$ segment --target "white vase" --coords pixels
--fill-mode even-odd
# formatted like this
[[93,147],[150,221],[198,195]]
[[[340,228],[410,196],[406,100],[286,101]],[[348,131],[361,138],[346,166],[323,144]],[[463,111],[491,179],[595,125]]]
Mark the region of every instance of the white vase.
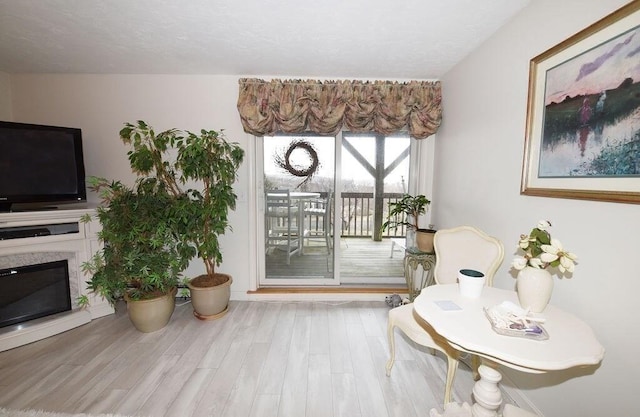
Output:
[[527,266],[518,273],[516,281],[516,287],[519,301],[522,308],[528,309],[532,312],[539,313],[545,309],[551,297],[554,284],[552,275],[546,270]]

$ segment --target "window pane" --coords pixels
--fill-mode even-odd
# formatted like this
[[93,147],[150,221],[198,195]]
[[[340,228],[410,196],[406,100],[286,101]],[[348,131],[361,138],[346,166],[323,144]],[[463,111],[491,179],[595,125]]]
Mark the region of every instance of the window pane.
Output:
[[[410,159],[407,155],[385,178],[384,183],[384,189],[386,193],[406,193],[408,189],[408,180]],[[391,164],[404,153],[406,153],[410,146],[410,141],[409,137],[387,137],[385,143],[385,167],[387,167]]]
[[264,158],[265,218],[265,259],[266,279],[333,279],[333,253],[331,249],[332,239],[331,200],[333,196],[334,172],[334,154],[335,138],[314,136],[277,136],[264,138]]

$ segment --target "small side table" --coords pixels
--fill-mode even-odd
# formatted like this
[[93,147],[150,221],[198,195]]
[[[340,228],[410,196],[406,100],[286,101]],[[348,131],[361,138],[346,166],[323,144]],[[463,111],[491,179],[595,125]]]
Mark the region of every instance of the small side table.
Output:
[[[550,337],[544,341],[527,340],[517,337],[504,336],[493,331],[483,309],[507,301],[518,303],[517,292],[485,286],[479,299],[470,299],[461,295],[457,284],[432,285],[422,291],[413,304],[414,312],[427,322],[436,333],[457,350],[481,356],[483,363],[478,370],[481,378],[474,386],[472,392],[474,401],[473,405],[448,403],[443,413],[434,408],[430,412],[430,417],[497,417],[502,400],[499,384],[502,374],[495,365],[499,364],[519,371],[537,374],[585,366],[596,366],[602,361],[605,351],[588,325],[575,316],[552,305],[546,307],[542,316],[546,320],[544,326]],[[502,417],[530,417],[530,413],[512,406],[505,406]],[[460,309],[455,311],[448,311],[436,303],[445,299]]]
[[[409,299],[413,302],[416,296],[419,295],[420,291],[427,286],[434,284],[433,268],[436,261],[435,253],[423,252],[414,247],[410,247],[405,250],[404,265],[404,274],[409,294]],[[422,271],[418,274],[417,267],[422,266]]]

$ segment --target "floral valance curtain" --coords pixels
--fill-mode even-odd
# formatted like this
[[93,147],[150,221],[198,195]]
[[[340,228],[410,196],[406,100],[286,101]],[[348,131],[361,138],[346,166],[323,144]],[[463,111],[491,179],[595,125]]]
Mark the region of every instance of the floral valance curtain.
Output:
[[388,135],[402,131],[407,132],[416,139],[423,139],[435,133],[441,122],[441,88],[439,82],[422,82],[414,81],[403,83],[384,81],[369,82],[353,81],[319,81],[240,79],[239,97],[237,105],[245,132],[258,136],[272,135],[278,132],[291,133],[313,132],[318,134],[335,135],[343,128],[351,132],[373,132]]

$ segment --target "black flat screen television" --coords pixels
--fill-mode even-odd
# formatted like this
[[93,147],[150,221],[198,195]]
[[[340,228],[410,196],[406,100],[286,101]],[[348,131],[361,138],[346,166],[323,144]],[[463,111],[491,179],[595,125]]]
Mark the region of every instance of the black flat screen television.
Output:
[[59,204],[86,201],[86,191],[81,129],[75,128],[50,126],[0,121],[0,211],[6,212],[20,207],[35,208],[52,204]]

